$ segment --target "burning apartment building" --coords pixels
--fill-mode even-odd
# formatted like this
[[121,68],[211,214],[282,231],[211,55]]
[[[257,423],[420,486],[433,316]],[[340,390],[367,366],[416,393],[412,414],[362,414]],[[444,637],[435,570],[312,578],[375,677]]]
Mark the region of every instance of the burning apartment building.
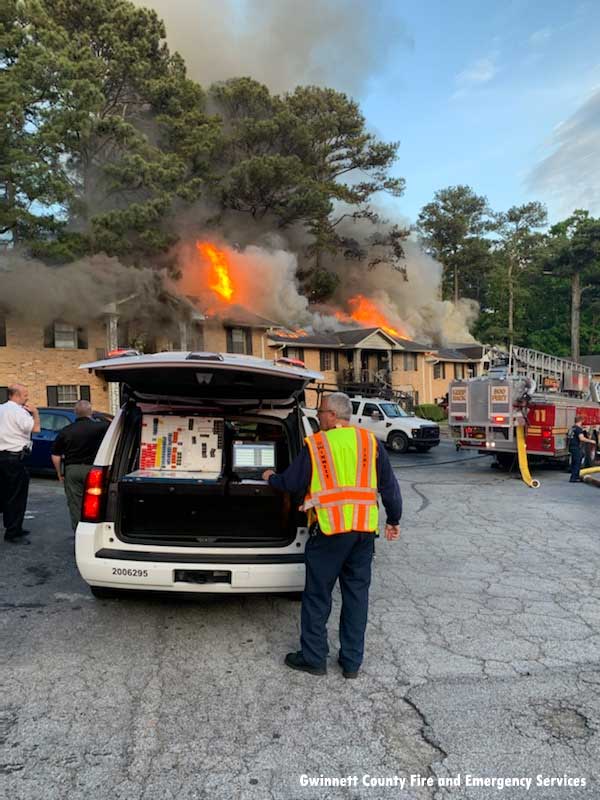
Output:
[[[237,353],[265,358],[292,357],[323,373],[326,386],[356,393],[391,393],[410,405],[434,402],[444,397],[451,379],[473,376],[480,370],[485,350],[474,342],[441,347],[408,334],[441,324],[439,309],[444,308],[451,333],[461,334],[446,304],[415,305],[415,297],[404,321],[388,280],[379,280],[377,274],[361,276],[362,291],[349,292],[357,283],[351,271],[342,296],[327,306],[313,307],[297,288],[295,257],[287,250],[251,246],[241,250],[215,240],[202,240],[181,246],[179,256],[184,269],[177,281],[153,270],[132,269],[102,255],[55,270],[32,261],[14,263],[0,274],[2,305],[0,312],[0,401],[5,399],[7,386],[18,379],[29,386],[33,402],[41,406],[71,406],[79,399],[89,399],[97,410],[115,412],[119,401],[117,386],[108,386],[102,379],[78,368],[80,364],[101,358],[120,348],[151,352],[182,350]],[[399,285],[406,295],[408,286]]]

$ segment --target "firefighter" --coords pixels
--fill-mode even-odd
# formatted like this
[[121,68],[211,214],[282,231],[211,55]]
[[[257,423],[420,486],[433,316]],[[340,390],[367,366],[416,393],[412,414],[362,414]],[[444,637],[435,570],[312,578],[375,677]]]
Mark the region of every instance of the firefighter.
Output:
[[385,451],[371,432],[350,426],[352,407],[348,396],[338,391],[323,398],[318,413],[321,431],[307,438],[305,448],[280,476],[268,469],[262,475],[274,489],[304,496],[303,510],[307,511],[310,535],[305,548],[306,581],[302,598],[301,621],[301,650],[286,655],[285,662],[290,668],[324,676],[327,670],[327,623],[330,613],[335,582],[339,579],[342,601],[339,632],[340,646],[338,661],[345,678],[357,678],[363,658],[374,542],[378,527],[378,489],[381,494],[387,517],[385,535],[388,540],[399,539],[402,507],[400,489]]
[[571,460],[571,473],[570,482],[580,482],[579,472],[581,468],[582,454],[582,444],[595,444],[594,440],[587,437],[581,425],[583,419],[583,415],[576,415],[574,423],[569,434],[569,448]]

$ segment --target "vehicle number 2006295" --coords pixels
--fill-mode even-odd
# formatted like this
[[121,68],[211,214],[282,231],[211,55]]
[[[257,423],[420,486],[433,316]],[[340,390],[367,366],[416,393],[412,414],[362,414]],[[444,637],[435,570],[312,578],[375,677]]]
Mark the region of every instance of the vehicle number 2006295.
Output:
[[148,569],[122,568],[112,567],[112,574],[115,575],[135,577],[148,577]]

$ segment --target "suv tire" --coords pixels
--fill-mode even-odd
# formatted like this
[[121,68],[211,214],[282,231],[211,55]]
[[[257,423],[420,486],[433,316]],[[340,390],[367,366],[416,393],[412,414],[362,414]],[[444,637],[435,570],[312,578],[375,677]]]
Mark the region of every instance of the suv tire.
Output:
[[394,453],[401,454],[406,453],[409,448],[409,441],[407,436],[401,432],[393,432],[388,439],[388,446]]

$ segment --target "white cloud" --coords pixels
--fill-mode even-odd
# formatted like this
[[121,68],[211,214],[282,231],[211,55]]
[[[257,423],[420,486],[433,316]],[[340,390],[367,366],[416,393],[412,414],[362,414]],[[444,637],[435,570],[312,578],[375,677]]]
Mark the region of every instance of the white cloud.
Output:
[[552,144],[553,152],[537,164],[529,175],[528,184],[530,189],[543,195],[554,208],[557,214],[565,216],[577,208],[585,208],[595,215],[600,214],[600,88],[596,88],[592,94],[575,112],[572,116],[556,127],[552,135]]
[[552,29],[548,27],[544,27],[532,33],[529,38],[529,42],[531,46],[536,47],[541,46],[551,38],[552,34]]
[[456,77],[456,81],[458,85],[464,87],[486,83],[492,79],[497,73],[496,56],[487,56],[479,59],[475,61],[468,67],[459,73]]

